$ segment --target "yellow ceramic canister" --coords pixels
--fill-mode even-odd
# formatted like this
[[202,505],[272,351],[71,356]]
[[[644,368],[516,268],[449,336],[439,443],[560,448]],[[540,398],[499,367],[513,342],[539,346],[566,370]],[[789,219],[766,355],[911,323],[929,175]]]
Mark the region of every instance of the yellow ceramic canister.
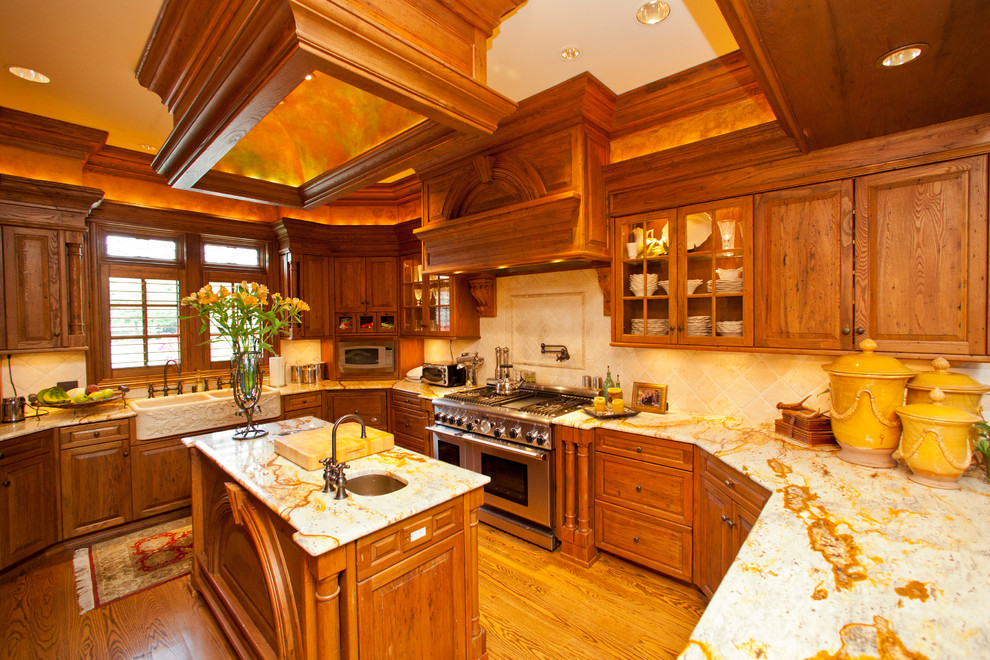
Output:
[[831,419],[832,430],[840,447],[838,457],[850,463],[872,467],[895,467],[897,462],[891,456],[897,447],[901,433],[901,423],[895,411],[904,401],[906,382],[917,373],[892,356],[875,355],[876,343],[870,339],[864,339],[859,346],[862,353],[842,356],[822,367],[830,375]]
[[970,426],[982,418],[971,413],[945,405],[947,397],[938,387],[930,393],[930,403],[915,403],[898,407],[896,411],[903,424],[903,431],[900,443],[900,454],[911,471],[909,478],[915,482],[934,487],[948,489],[959,488],[957,480],[971,464],[972,453],[968,437]]
[[934,371],[918,373],[907,384],[906,404],[928,403],[932,392],[938,387],[945,395],[943,405],[963,410],[977,416],[982,416],[981,399],[986,392],[990,391],[990,386],[983,385],[966,374],[949,372],[949,363],[945,358],[939,357],[932,361]]

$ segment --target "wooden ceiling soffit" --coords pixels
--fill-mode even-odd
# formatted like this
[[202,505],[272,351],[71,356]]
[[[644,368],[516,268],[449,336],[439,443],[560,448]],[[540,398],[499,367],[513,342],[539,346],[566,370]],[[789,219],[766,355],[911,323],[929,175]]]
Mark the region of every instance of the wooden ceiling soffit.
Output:
[[[471,135],[491,134],[516,104],[485,86],[485,44],[498,19],[522,0],[398,0],[399,7],[385,14],[358,0],[227,0],[216,2],[165,0],[137,71],[139,83],[159,96],[173,115],[174,127],[153,164],[175,187],[190,188],[253,127],[315,69],[420,114],[448,128]],[[440,57],[447,50],[463,52],[459,57]]]
[[104,192],[98,189],[86,187],[25,178],[0,173],[0,223],[7,223],[31,226],[63,226],[70,229],[85,231],[85,218],[103,201]]
[[284,217],[271,225],[278,239],[279,251],[290,251],[294,253],[305,253],[326,256],[347,256],[355,254],[370,255],[395,255],[399,253],[400,240],[397,234],[397,225],[329,225],[288,217]]
[[[778,119],[804,152],[883,136],[990,112],[986,78],[990,65],[990,50],[986,46],[988,8],[985,0],[958,0],[932,3],[919,0],[900,0],[896,2],[863,2],[856,0],[792,3],[785,7],[763,0],[716,0]],[[876,66],[880,57],[897,48],[915,43],[927,43],[927,52],[915,61],[893,68]]]
[[108,138],[107,132],[8,108],[0,107],[0,139],[5,144],[27,149],[39,153],[79,159],[86,159],[101,149]]

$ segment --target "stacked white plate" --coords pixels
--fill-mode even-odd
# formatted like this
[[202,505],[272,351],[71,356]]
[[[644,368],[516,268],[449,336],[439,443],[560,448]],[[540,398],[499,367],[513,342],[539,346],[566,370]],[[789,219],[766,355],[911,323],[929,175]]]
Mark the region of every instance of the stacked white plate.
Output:
[[715,324],[716,325],[717,335],[725,337],[741,337],[743,333],[743,321],[720,321]]
[[735,293],[742,292],[743,288],[743,279],[740,278],[732,280],[722,280],[708,281],[707,286],[708,291],[712,292],[713,283],[716,294],[717,293]]
[[712,325],[711,316],[688,316],[686,326],[688,336],[710,336]]
[[644,334],[644,328],[646,335],[667,335],[669,332],[669,319],[649,319],[644,323],[643,319],[631,319],[631,330],[633,334]]
[[664,281],[659,281],[659,285],[663,290],[665,293],[669,293],[669,280],[662,280]]
[[652,295],[658,289],[658,275],[650,273],[645,276],[642,274],[633,274],[629,276],[629,283],[631,292],[636,296]]
[[693,294],[698,287],[705,281],[701,279],[688,279],[686,285],[688,295]]

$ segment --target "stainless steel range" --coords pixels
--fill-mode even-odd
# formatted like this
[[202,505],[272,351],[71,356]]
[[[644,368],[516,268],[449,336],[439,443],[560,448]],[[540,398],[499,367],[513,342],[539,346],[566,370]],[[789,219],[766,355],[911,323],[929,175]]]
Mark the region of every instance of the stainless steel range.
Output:
[[485,502],[478,517],[485,522],[552,550],[558,545],[554,529],[553,505],[555,481],[551,419],[590,404],[592,397],[586,390],[525,384],[519,389],[504,394],[494,385],[449,394],[434,401],[433,449],[435,458],[490,476],[491,481],[485,488]]

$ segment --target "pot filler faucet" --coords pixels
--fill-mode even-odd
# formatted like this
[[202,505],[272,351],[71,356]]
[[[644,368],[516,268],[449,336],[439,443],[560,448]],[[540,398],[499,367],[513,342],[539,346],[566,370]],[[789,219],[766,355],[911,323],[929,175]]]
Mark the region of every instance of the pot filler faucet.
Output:
[[350,466],[344,463],[338,463],[336,458],[337,450],[337,430],[339,425],[347,419],[353,419],[361,424],[361,439],[367,439],[365,421],[356,414],[352,413],[341,416],[334,422],[331,433],[331,456],[320,461],[324,468],[324,476],[325,484],[322,492],[329,493],[332,488],[335,492],[334,499],[339,500],[349,498],[345,486],[347,480],[343,470]]

